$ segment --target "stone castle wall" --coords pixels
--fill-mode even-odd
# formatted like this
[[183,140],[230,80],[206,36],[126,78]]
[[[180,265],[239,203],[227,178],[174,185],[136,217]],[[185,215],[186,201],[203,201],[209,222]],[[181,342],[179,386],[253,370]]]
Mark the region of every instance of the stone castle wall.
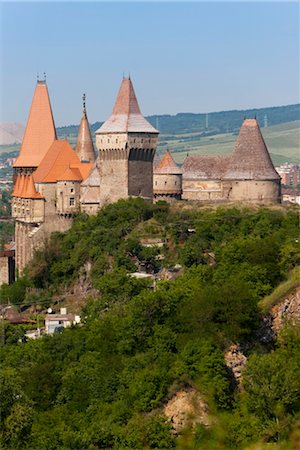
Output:
[[257,181],[255,180],[234,180],[230,182],[230,186],[228,198],[229,201],[240,201],[267,204],[276,203],[280,202],[280,182],[276,180]]
[[118,201],[121,198],[128,198],[128,150],[113,150],[101,150],[99,153],[99,167],[101,183],[100,188],[100,208],[107,204]]
[[183,188],[182,199],[187,200],[209,201],[216,202],[228,201],[237,202],[241,201],[251,203],[260,203],[265,204],[278,203],[280,200],[280,183],[275,180],[266,181],[246,180],[209,180],[183,179]]
[[222,184],[220,180],[208,180],[186,179],[183,176],[182,187],[182,199],[185,200],[213,201],[220,201],[224,199],[224,195],[226,195],[223,189]]
[[129,153],[128,174],[128,196],[139,196],[145,198],[143,199],[152,200],[153,196],[153,160],[155,152],[155,149],[132,148]]
[[62,214],[73,214],[79,212],[80,208],[80,181],[58,181],[56,189],[56,207],[57,213]]

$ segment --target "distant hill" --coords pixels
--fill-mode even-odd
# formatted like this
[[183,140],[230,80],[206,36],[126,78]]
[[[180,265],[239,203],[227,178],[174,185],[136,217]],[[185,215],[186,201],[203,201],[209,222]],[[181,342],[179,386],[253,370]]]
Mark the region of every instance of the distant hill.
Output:
[[[239,130],[244,117],[252,118],[256,116],[259,122],[261,127],[264,127],[266,121],[268,126],[276,125],[300,119],[300,104],[263,108],[214,112],[208,114],[180,113],[173,115],[154,115],[146,117],[152,125],[158,128],[161,134],[166,135],[174,135],[188,133],[205,133],[206,136],[212,134],[235,132]],[[77,135],[79,125],[71,125],[57,128],[57,132],[60,137],[67,137]],[[101,126],[102,122],[97,122],[90,125],[93,133]]]
[[7,145],[20,144],[22,141],[23,136],[24,132],[24,126],[18,123],[1,123],[0,126],[0,145]]

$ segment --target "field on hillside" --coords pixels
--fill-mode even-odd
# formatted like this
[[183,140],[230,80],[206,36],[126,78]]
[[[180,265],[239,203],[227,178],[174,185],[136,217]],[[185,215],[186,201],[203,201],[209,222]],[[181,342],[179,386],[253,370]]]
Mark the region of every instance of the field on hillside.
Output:
[[[236,133],[220,134],[206,137],[202,137],[198,134],[193,133],[173,136],[160,136],[159,153],[164,152],[167,148],[174,153],[174,158],[178,163],[182,163],[188,153],[190,155],[217,154],[224,154],[232,152],[234,148],[234,144],[237,137]],[[276,166],[286,161],[295,162],[300,162],[300,121],[294,121],[283,124],[261,129],[263,135],[271,155],[273,161]]]
[[[175,159],[178,163],[182,163],[188,152],[189,155],[214,154],[224,154],[232,152],[234,147],[234,143],[237,137],[237,133],[232,133],[218,134],[204,137],[199,133],[188,133],[177,135],[160,135],[158,153],[161,154],[168,148],[174,155]],[[274,164],[278,165],[286,161],[295,163],[300,162],[300,121],[294,121],[261,129],[263,135],[271,155]],[[0,155],[4,153],[10,153],[19,150],[20,145],[10,145],[8,146],[0,146]],[[72,146],[75,147],[76,143],[76,134],[66,136]]]

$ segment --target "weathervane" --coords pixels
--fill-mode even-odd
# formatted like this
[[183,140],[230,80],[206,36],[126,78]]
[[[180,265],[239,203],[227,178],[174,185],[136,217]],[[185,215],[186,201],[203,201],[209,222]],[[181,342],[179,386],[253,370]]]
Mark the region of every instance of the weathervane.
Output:
[[82,97],[83,103],[83,111],[85,115],[86,112],[86,94],[84,93]]

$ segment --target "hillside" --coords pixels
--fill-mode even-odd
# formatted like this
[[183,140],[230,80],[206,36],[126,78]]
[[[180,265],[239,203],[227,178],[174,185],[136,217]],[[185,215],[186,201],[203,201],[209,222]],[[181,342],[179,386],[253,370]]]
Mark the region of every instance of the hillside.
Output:
[[[267,120],[267,125],[271,126],[293,121],[300,119],[300,104],[292,105],[253,109],[213,112],[208,114],[184,113],[179,113],[175,115],[154,115],[146,117],[153,126],[158,128],[160,133],[166,135],[177,135],[203,132],[215,134],[222,133],[230,133],[238,131],[245,116],[251,118],[256,116],[262,128],[265,124],[265,117]],[[71,125],[69,126],[61,127],[57,129],[58,135],[65,137],[78,135],[78,125]],[[91,130],[93,133],[101,126],[102,122],[97,122],[91,125]]]
[[[82,325],[25,344],[21,328],[7,326],[5,331],[6,345],[0,346],[1,448],[39,450],[72,449],[170,449],[243,450],[250,449],[295,450],[299,444],[300,396],[300,327],[289,325],[279,339],[267,338],[260,330],[266,325],[258,303],[274,291],[300,262],[298,208],[211,207],[179,202],[170,207],[164,203],[152,205],[135,198],[107,206],[96,216],[78,216],[68,233],[55,233],[27,269],[26,275],[10,287],[4,286],[0,291],[1,301],[15,303],[35,316],[44,314],[50,305],[56,311],[61,305],[81,314]],[[152,279],[138,279],[129,275],[145,266],[153,274]],[[237,378],[236,359],[241,361],[242,375]]]
[[[237,137],[236,133],[212,135],[208,137],[197,134],[193,135],[187,134],[172,137],[164,135],[160,136],[160,142],[158,150],[160,154],[167,148],[171,149],[174,154],[175,160],[179,163],[183,162],[188,152],[190,156],[204,154],[225,154],[233,151],[235,141]],[[294,162],[300,162],[300,121],[295,121],[282,124],[276,125],[261,129],[265,141],[271,154],[272,160],[275,165],[279,165],[285,161]]]
[[[149,121],[160,130],[158,153],[163,153],[167,148],[176,153],[175,160],[180,163],[184,160],[186,153],[193,154],[218,154],[228,153],[232,151],[236,137],[244,117],[252,117],[256,115],[259,121],[263,135],[269,148],[274,164],[277,165],[286,162],[300,162],[300,104],[279,107],[210,113],[208,117],[204,114],[198,114],[180,113],[175,116],[167,115],[147,117]],[[57,128],[58,137],[68,139],[72,146],[75,146],[78,130],[78,125]],[[0,145],[0,154],[19,151],[20,145]],[[98,122],[90,125],[93,134],[102,123]],[[265,116],[267,116],[267,129],[265,126]]]
[[0,146],[5,145],[10,146],[8,145],[19,144],[23,141],[22,140],[24,132],[24,126],[20,124],[16,123],[1,123],[0,126]]

